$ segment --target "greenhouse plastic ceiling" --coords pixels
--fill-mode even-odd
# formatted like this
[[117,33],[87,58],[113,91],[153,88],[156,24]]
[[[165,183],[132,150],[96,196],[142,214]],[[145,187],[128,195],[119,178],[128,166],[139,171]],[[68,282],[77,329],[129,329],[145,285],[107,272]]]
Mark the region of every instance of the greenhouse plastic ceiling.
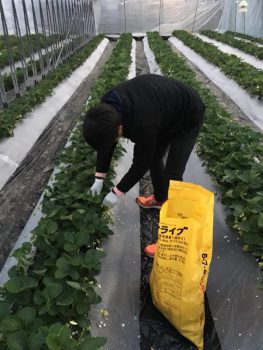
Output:
[[217,29],[220,21],[225,1],[223,0],[146,0],[94,0],[94,4],[96,16],[99,20],[99,31],[106,33],[117,33],[127,31],[135,33],[144,33],[149,30],[160,30],[162,34],[169,34],[175,29],[198,30],[202,28]]

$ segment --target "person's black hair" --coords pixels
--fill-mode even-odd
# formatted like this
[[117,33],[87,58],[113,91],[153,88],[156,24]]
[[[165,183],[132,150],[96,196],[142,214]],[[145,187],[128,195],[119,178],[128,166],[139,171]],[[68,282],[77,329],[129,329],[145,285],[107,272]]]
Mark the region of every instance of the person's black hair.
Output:
[[100,103],[89,109],[85,116],[85,119],[83,125],[83,135],[87,143],[95,149],[95,150],[106,149],[112,145],[118,136],[118,128],[121,124],[121,117],[118,111],[116,111],[114,107],[109,104],[104,103]]

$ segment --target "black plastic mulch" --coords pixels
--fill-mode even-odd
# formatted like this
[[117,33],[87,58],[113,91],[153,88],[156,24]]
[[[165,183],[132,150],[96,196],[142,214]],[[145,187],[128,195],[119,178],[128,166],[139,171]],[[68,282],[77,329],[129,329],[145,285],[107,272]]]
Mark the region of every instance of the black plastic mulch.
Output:
[[[145,255],[143,249],[149,244],[156,242],[158,230],[159,210],[153,209],[146,209],[140,208],[141,238],[141,286],[140,309],[140,328],[141,350],[195,350],[196,348],[193,344],[181,335],[174,327],[158,310],[153,304],[149,284],[149,276],[152,268],[153,260]],[[207,298],[205,296],[205,308],[206,314],[204,334],[204,350],[221,350],[221,348],[210,310]],[[140,195],[147,195],[152,193],[152,187],[149,175],[145,176],[143,180],[140,183]]]

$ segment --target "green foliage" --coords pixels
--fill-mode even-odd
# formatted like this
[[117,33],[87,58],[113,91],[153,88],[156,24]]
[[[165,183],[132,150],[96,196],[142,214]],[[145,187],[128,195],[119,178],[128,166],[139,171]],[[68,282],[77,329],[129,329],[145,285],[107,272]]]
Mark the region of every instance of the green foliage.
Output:
[[[93,338],[90,334],[90,323],[88,319],[88,313],[92,304],[97,304],[102,300],[95,290],[96,284],[95,276],[99,273],[104,252],[99,247],[102,241],[106,239],[112,233],[108,226],[110,219],[108,212],[101,205],[102,197],[112,184],[114,173],[112,168],[107,178],[103,192],[100,196],[93,197],[87,192],[94,180],[96,158],[95,153],[83,140],[80,122],[72,134],[70,146],[66,148],[60,158],[59,172],[55,175],[52,187],[47,187],[45,193],[42,205],[42,211],[44,215],[33,232],[33,243],[36,249],[34,259],[30,258],[32,247],[31,243],[26,243],[18,250],[14,254],[19,263],[9,271],[10,279],[0,291],[0,349],[11,350],[34,350],[38,349],[63,350],[95,350],[101,348],[106,342],[106,338]],[[104,70],[92,89],[90,103],[94,104],[99,102],[102,94],[126,78],[131,60],[130,54],[132,38],[130,34],[123,34],[120,38],[109,61],[105,64]],[[120,147],[115,154],[115,159],[123,153]]]
[[[26,56],[29,56],[31,51],[30,50],[30,37],[31,39],[33,49],[36,53],[40,46],[42,50],[45,47],[57,42],[58,42],[60,36],[56,35],[50,36],[45,39],[43,35],[39,33],[39,40],[38,37],[34,34],[33,34],[29,36],[26,35],[22,37],[22,43],[25,53]],[[14,62],[19,61],[21,57],[20,58],[20,54],[19,43],[17,37],[13,35],[9,35],[9,45],[11,46],[12,50],[12,57]],[[8,56],[5,41],[3,36],[0,36],[0,68],[3,68],[9,64]]]
[[262,181],[263,177],[263,157],[262,134],[254,131],[248,127],[237,122],[221,107],[217,101],[215,96],[196,79],[194,72],[187,66],[183,58],[177,56],[172,50],[160,37],[157,33],[148,33],[149,44],[164,75],[176,78],[194,87],[199,93],[206,106],[205,122],[200,136],[198,140],[198,154],[204,159],[204,163],[208,168],[209,172],[216,181],[221,191],[222,202],[228,207],[228,221],[232,228],[234,229],[241,235],[246,246],[246,250],[252,251],[259,261],[259,266],[263,267],[263,217],[262,213],[263,201]]
[[47,76],[29,91],[25,92],[21,99],[17,99],[7,108],[0,111],[0,139],[12,135],[17,122],[22,119],[25,113],[29,112],[39,104],[45,101],[46,97],[52,95],[53,90],[57,85],[71,74],[74,70],[80,66],[95,49],[101,41],[104,36],[100,35],[94,38],[82,49],[76,54],[69,59],[68,59],[66,63],[60,66],[55,70],[47,74]]
[[261,60],[263,59],[263,47],[259,47],[255,44],[240,40],[236,39],[231,35],[226,33],[222,34],[221,33],[210,30],[205,30],[200,33],[208,37],[229,45],[233,47],[241,50],[247,53],[256,57]]
[[[14,89],[13,79],[12,78],[12,74],[10,73],[5,73],[2,78],[3,78],[5,89],[7,91]],[[19,67],[15,70],[15,71],[18,84],[20,84],[24,82],[24,78],[23,69]],[[53,55],[52,51],[47,53],[48,54],[42,54],[42,58],[44,66],[46,67],[48,62]],[[32,63],[30,62],[26,65],[27,67],[28,75],[29,77],[33,77],[33,70]],[[41,72],[40,60],[34,60],[35,65],[37,73],[40,74]],[[59,53],[60,53],[61,49],[60,48],[53,51],[56,58]],[[68,44],[65,44],[64,49],[62,50],[66,51],[67,47],[71,47],[72,43]],[[78,41],[78,38],[74,40]]]
[[263,38],[260,38],[247,35],[242,33],[228,31],[225,33],[231,35],[235,37],[239,37],[250,41],[253,42],[263,44]]
[[225,74],[235,81],[241,86],[248,91],[251,96],[256,96],[259,100],[263,100],[263,77],[262,70],[256,68],[243,61],[236,56],[227,54],[222,52],[213,45],[205,42],[198,38],[184,31],[174,31],[173,34],[175,36],[192,49],[203,57],[208,61],[214,64],[220,68]]

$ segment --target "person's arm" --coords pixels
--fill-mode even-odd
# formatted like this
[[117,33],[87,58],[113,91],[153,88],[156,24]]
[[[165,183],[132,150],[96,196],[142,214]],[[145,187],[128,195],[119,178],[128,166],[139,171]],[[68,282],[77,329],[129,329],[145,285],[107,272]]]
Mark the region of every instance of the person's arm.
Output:
[[112,157],[117,144],[117,142],[116,142],[107,150],[102,150],[97,152],[96,171],[95,176],[95,180],[91,188],[90,189],[91,194],[94,196],[94,195],[98,195],[100,194],[103,187],[103,183],[108,171],[109,170]]
[[97,151],[96,171],[96,173],[105,174],[105,176],[110,167],[111,162],[117,143],[116,141],[110,148],[105,150],[101,150]]
[[138,142],[136,142],[134,147],[133,162],[129,170],[117,185],[115,189],[125,193],[129,191],[144,175],[150,167],[154,154],[155,149],[156,137],[157,136],[150,132],[147,134],[151,137],[146,137],[145,133],[142,133],[140,137],[138,138]]

